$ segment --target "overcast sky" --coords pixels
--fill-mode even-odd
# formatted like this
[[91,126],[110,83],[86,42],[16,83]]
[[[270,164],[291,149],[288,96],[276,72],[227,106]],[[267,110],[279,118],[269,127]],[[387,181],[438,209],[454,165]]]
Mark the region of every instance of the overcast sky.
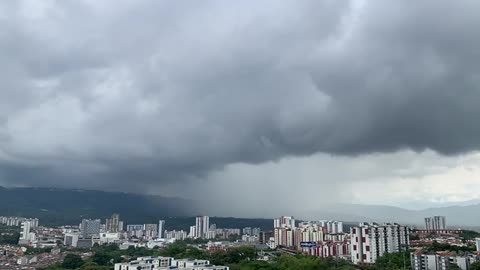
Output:
[[0,3],[0,184],[6,186],[47,186],[142,192],[197,199],[212,207],[212,214],[260,215],[272,208],[288,211],[300,206],[310,209],[320,208],[323,202],[338,202],[382,204],[419,208],[480,198],[480,34],[480,1],[392,1],[285,0],[243,1],[79,0],[37,1],[5,0]]

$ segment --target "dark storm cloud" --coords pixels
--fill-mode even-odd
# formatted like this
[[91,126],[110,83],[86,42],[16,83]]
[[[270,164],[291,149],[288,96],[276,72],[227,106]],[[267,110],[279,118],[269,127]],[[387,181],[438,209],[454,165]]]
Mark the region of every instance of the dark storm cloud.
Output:
[[415,5],[400,1],[265,1],[259,2],[188,1],[44,1],[13,1],[0,4],[0,72],[0,159],[3,182],[12,185],[55,185],[93,187],[108,187],[121,190],[141,189],[158,183],[205,178],[212,171],[233,163],[260,163],[288,156],[303,156],[321,152],[346,155],[394,151],[406,148],[417,150],[430,149],[446,154],[454,154],[478,149],[480,145],[480,127],[476,118],[480,115],[479,38],[476,31],[480,25],[480,4],[474,1],[423,1]]

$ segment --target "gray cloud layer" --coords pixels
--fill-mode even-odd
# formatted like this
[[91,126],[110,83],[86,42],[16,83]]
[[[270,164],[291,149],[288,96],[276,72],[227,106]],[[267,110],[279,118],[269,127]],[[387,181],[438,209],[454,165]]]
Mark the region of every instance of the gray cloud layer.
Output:
[[0,5],[0,180],[9,185],[62,185],[126,190],[141,189],[160,183],[204,178],[209,173],[232,163],[260,163],[288,156],[303,156],[321,152],[345,155],[358,155],[375,152],[391,152],[406,148],[417,150],[432,149],[444,154],[454,154],[480,149],[480,126],[476,118],[480,113],[479,47],[480,1],[422,1],[413,5],[404,1],[278,1],[201,1],[144,1],[3,1]]

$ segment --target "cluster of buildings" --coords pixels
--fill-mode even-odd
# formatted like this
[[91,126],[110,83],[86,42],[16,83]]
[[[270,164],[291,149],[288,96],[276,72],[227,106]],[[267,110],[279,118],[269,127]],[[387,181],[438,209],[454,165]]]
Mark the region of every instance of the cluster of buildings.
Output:
[[20,233],[19,244],[29,244],[35,241],[36,239],[36,235],[32,230],[32,229],[36,229],[38,226],[38,219],[24,219],[24,220],[20,222]]
[[310,255],[322,257],[333,257],[342,258],[351,261],[355,264],[363,264],[374,263],[378,257],[382,256],[387,253],[404,251],[408,250],[410,228],[394,223],[386,223],[381,225],[376,223],[360,223],[359,226],[350,227],[350,233],[344,233],[343,223],[339,221],[319,221],[301,222],[297,224],[293,217],[283,216],[274,220],[274,248],[297,250]]
[[357,227],[353,227],[350,229],[351,235],[351,259],[354,264],[375,263],[376,260],[387,253],[402,252],[408,251],[410,241],[409,237],[410,231],[408,227],[397,224],[386,223],[382,225],[371,223],[368,224],[364,223]]
[[[111,218],[108,218],[104,224],[98,219],[83,219],[81,223],[78,227],[65,227],[64,232],[64,244],[68,246],[79,247],[90,247],[96,243],[101,244],[114,243],[119,244],[121,248],[145,246],[151,248],[173,242],[179,240],[184,240],[188,238],[195,239],[204,239],[215,240],[229,239],[234,235],[239,238],[242,234],[242,230],[238,228],[217,228],[215,224],[210,224],[210,220],[209,216],[199,216],[195,218],[195,225],[191,226],[189,232],[182,230],[172,230],[170,231],[165,229],[165,220],[161,220],[156,224],[129,224],[125,225],[118,214],[113,214]],[[252,242],[257,242],[260,235],[260,229],[248,227],[243,229],[245,241]]]
[[337,221],[317,221],[301,222],[297,224],[294,217],[288,216],[283,216],[274,220],[273,244],[268,245],[272,248],[283,248],[299,250],[307,254],[322,257],[335,257],[347,259],[350,255],[350,244],[348,234],[344,234],[343,222]]
[[159,238],[163,238],[166,232],[164,231],[165,225],[165,220],[159,220],[158,224],[130,224],[125,226],[119,214],[114,213],[111,217],[106,219],[105,223],[103,225],[100,219],[83,219],[78,227],[68,227],[64,228],[64,244],[68,246],[79,247],[85,248],[90,247],[96,243],[101,244],[108,244],[113,243],[120,244],[127,240],[131,239],[135,242],[142,241],[148,241]]
[[422,250],[418,250],[410,254],[411,266],[412,270],[448,270],[451,266],[455,265],[464,270],[468,270],[473,263],[480,261],[480,257],[476,254],[464,254],[460,255],[455,252],[445,251],[430,253]]
[[63,259],[63,255],[61,254],[60,249],[54,249],[50,252],[46,252],[37,254],[29,255],[26,254],[27,249],[23,247],[8,245],[0,245],[0,269],[6,269],[10,270],[15,269],[32,270],[45,267],[51,265],[60,261]]
[[[88,248],[96,243],[101,244],[114,243],[125,249],[131,246],[152,248],[188,238],[212,240],[204,247],[207,251],[225,250],[244,245],[254,245],[258,247],[268,247],[277,251],[290,253],[299,252],[309,255],[321,257],[333,257],[345,259],[357,265],[372,264],[380,257],[388,253],[405,252],[412,247],[418,247],[416,251],[410,254],[412,270],[447,270],[453,263],[464,270],[468,270],[472,263],[480,260],[480,238],[476,239],[477,253],[427,252],[421,248],[435,242],[459,246],[473,245],[472,241],[467,243],[460,238],[461,230],[447,230],[446,217],[438,216],[425,218],[425,229],[416,230],[413,234],[410,228],[396,223],[361,223],[345,228],[343,222],[331,220],[309,221],[297,221],[291,216],[283,216],[273,220],[273,231],[263,231],[256,227],[234,228],[217,228],[215,224],[210,224],[209,216],[196,216],[194,225],[190,226],[189,232],[182,230],[166,231],[165,220],[160,220],[155,224],[124,224],[119,214],[114,214],[103,223],[100,219],[83,219],[79,226],[65,226],[58,228],[47,228],[38,226],[38,219],[30,219],[18,217],[0,217],[0,223],[20,227],[20,237],[19,244],[37,247],[56,247],[60,241],[67,246]],[[229,268],[224,266],[212,266],[207,260],[185,259],[177,259],[165,257],[141,257],[131,262],[116,264],[115,270],[146,269],[224,270]],[[18,258],[16,265],[36,264],[37,256],[24,256]],[[411,235],[416,236],[415,240],[410,240]],[[232,240],[223,242],[222,238]]]
[[446,217],[444,216],[435,216],[431,217],[426,217],[425,220],[425,230],[430,232],[434,232],[447,229],[446,221]]
[[18,227],[23,222],[30,222],[32,227],[38,227],[38,219],[36,218],[32,218],[16,217],[12,217],[0,216],[0,224],[8,226],[14,226]]
[[0,216],[0,224],[8,226],[12,226],[19,227],[19,225],[21,229],[20,232],[19,244],[30,244],[36,240],[36,234],[32,232],[32,229],[36,229],[38,226],[39,220],[36,218],[13,217],[10,217]]
[[241,236],[243,230],[244,234],[243,235],[253,236],[261,229],[257,228],[246,227],[242,230],[239,228],[217,228],[216,224],[210,224],[209,216],[197,216],[195,221],[195,225],[190,226],[190,230],[186,237],[196,239],[207,239],[211,240],[216,239],[228,239],[232,236]]
[[186,270],[229,270],[229,267],[225,266],[219,266],[211,265],[208,260],[188,259],[175,259],[171,257],[156,257],[140,257],[133,261],[126,263],[119,263],[115,264],[114,269],[117,270],[130,270],[134,269],[163,270],[177,269]]

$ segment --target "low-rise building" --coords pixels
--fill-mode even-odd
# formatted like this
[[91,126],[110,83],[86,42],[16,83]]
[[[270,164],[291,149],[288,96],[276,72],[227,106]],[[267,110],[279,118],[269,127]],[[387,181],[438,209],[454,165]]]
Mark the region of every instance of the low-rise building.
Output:
[[448,252],[426,253],[420,250],[410,254],[411,262],[411,268],[414,270],[447,270],[453,265],[457,265],[460,269],[464,270],[468,270],[470,265],[474,262],[478,261],[478,259],[475,255],[471,254],[464,255],[460,256],[454,252]]
[[211,265],[208,260],[188,259],[175,259],[171,257],[140,257],[136,260],[126,263],[116,263],[114,269],[117,270],[161,270],[175,269],[192,270],[229,270],[229,267],[225,266],[217,266]]

